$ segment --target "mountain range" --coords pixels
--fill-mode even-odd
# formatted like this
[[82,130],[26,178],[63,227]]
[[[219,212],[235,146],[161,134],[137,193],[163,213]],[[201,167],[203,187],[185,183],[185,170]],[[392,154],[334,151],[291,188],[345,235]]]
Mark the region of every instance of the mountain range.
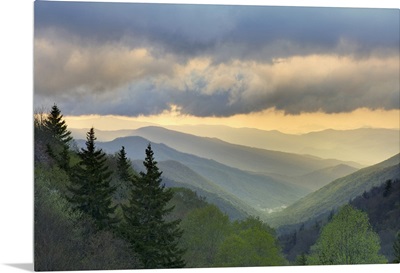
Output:
[[[195,185],[205,189],[215,191],[215,187],[219,187],[225,192],[238,198],[257,210],[269,210],[288,205],[310,192],[307,188],[261,174],[252,173],[228,166],[211,159],[202,158],[191,154],[180,152],[162,144],[152,142],[151,144],[157,161],[161,164],[161,162],[170,160],[178,162],[189,168],[203,178],[202,183]],[[113,154],[117,152],[124,146],[128,157],[132,160],[143,160],[145,155],[144,151],[150,141],[141,137],[134,136],[130,137],[118,138],[109,142],[97,142],[97,146],[109,154]],[[205,181],[213,182],[214,189],[210,188],[210,184]],[[178,178],[174,177],[166,177],[173,180]],[[80,147],[85,143],[81,140]],[[189,184],[194,182],[185,182]]]
[[[168,129],[171,131],[183,133],[200,137],[215,138],[229,143],[268,150],[299,154],[306,154],[327,159],[331,158],[338,159],[342,161],[353,161],[365,166],[376,164],[396,154],[400,149],[400,131],[395,129],[365,128],[350,130],[326,130],[297,135],[291,134],[285,134],[278,131],[268,131],[251,128],[234,128],[226,126],[217,125],[180,125],[178,126],[164,126],[164,129]],[[152,133],[154,127],[144,123],[142,124],[133,124],[139,128],[126,130],[108,131],[96,130],[96,134],[99,141],[110,141],[118,137],[131,136],[136,135],[145,137],[150,136],[154,137]],[[71,131],[76,139],[84,139],[88,128],[80,129],[72,128]]]
[[[191,189],[216,204],[234,220],[250,215],[258,216],[274,226],[286,225],[300,222],[327,212],[337,207],[388,178],[399,176],[398,155],[373,166],[366,167],[356,162],[339,160],[332,158],[322,158],[312,155],[276,151],[230,143],[214,137],[202,137],[155,126],[148,126],[132,130],[108,131],[95,130],[97,138],[110,140],[96,142],[97,146],[110,154],[116,153],[124,146],[128,156],[132,161],[136,170],[141,170],[145,149],[150,142],[156,159],[163,174],[163,182],[170,187],[185,187]],[[332,144],[337,139],[338,147],[344,147],[353,141],[344,141],[342,137],[336,135],[337,131],[332,131]],[[380,137],[373,140],[363,140],[359,147],[369,142],[373,150],[377,149],[375,143]],[[72,130],[75,138],[83,137],[86,129]],[[307,135],[315,137],[314,142],[318,144],[321,140],[314,134],[330,134],[326,131]],[[391,135],[392,131],[376,130],[377,135]],[[362,130],[346,134],[363,135],[367,133]],[[78,147],[84,146],[84,140],[77,140]],[[246,132],[247,128],[237,132]],[[278,137],[281,133],[273,132]]]
[[364,168],[344,177],[335,180],[316,191],[311,193],[292,204],[283,210],[276,213],[269,214],[266,218],[269,224],[273,226],[291,225],[303,222],[329,212],[345,204],[354,198],[361,195],[375,186],[379,186],[389,179],[400,179],[400,154],[398,154],[382,162],[372,166]]
[[399,152],[400,148],[400,131],[396,129],[370,128],[363,128],[348,130],[336,130],[330,129],[302,134],[286,134],[275,130],[269,131],[261,130],[253,128],[234,128],[226,126],[206,125],[189,125],[185,126],[167,126],[166,128],[194,135],[208,137],[214,137],[232,143],[270,150],[301,154],[308,154],[323,158],[333,158],[345,161],[354,161],[364,165],[371,165],[376,164],[390,157]]

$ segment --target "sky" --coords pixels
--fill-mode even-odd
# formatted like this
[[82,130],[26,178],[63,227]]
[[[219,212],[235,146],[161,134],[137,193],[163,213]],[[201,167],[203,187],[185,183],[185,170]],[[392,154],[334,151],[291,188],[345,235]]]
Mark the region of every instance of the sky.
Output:
[[[393,9],[211,5],[189,5],[91,2],[62,2],[36,1],[34,7],[34,109],[50,108],[55,102],[66,117],[70,127],[78,126],[74,121],[108,115],[117,118],[155,122],[162,124],[221,124],[237,127],[254,127],[267,130],[278,130],[290,133],[302,133],[330,128],[345,129],[368,127],[399,128],[399,72],[399,9]],[[115,124],[94,123],[90,124],[105,129],[115,129]]]

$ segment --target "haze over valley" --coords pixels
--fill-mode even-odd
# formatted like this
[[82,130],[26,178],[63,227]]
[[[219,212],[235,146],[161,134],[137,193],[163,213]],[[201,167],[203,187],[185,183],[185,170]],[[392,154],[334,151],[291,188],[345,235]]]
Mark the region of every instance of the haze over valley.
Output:
[[[241,129],[212,125],[209,134],[221,132],[231,133],[231,138],[242,136],[242,143],[246,138],[250,145],[233,144],[214,137],[202,137],[168,129],[158,126],[147,126],[132,130],[103,131],[95,130],[98,141],[97,146],[110,154],[116,154],[123,145],[126,149],[127,155],[133,162],[140,161],[143,157],[143,151],[139,148],[151,143],[165,177],[169,181],[173,181],[179,185],[204,192],[216,194],[228,202],[232,202],[233,198],[241,202],[240,209],[250,214],[255,212],[261,217],[266,217],[269,213],[279,211],[289,206],[309,194],[322,188],[335,180],[346,176],[368,166],[357,161],[341,160],[332,157],[326,158],[318,157],[319,153],[313,146],[333,147],[327,153],[331,152],[342,156],[349,153],[374,155],[374,161],[391,157],[399,152],[399,131],[386,129],[363,129],[344,131],[331,130],[300,135],[292,135],[246,128]],[[78,146],[83,147],[85,143],[84,138],[88,129],[70,129],[77,140]],[[280,152],[278,148],[285,144],[295,146],[307,153]],[[254,147],[252,141],[260,143],[271,143],[276,148],[270,150]],[[207,130],[207,126],[199,125],[199,129]],[[192,174],[183,177],[180,172]],[[360,162],[365,162],[368,157],[364,157]],[[140,164],[135,164],[136,168],[141,168]],[[225,139],[230,138],[226,134]]]

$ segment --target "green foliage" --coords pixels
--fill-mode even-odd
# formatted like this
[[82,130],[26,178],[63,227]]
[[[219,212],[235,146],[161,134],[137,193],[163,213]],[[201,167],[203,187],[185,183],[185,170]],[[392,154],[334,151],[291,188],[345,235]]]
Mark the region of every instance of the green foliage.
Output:
[[[374,230],[380,235],[381,247],[380,253],[386,256],[389,261],[392,261],[395,257],[393,250],[393,241],[395,241],[396,235],[400,228],[400,223],[399,219],[400,213],[400,179],[389,179],[379,187],[375,187],[367,193],[368,197],[367,199],[361,196],[354,199],[350,204],[355,207],[367,213],[370,222]],[[388,190],[388,181],[390,181],[390,187]]]
[[120,180],[125,181],[129,181],[133,178],[134,174],[132,169],[130,160],[127,158],[124,145],[121,149],[117,154],[117,173]]
[[295,264],[296,265],[306,265],[307,263],[307,257],[305,253],[304,252],[302,253],[296,257]]
[[385,185],[385,189],[383,193],[384,198],[385,197],[388,197],[390,195],[392,188],[392,181],[393,180],[390,179],[386,180]]
[[129,198],[129,194],[132,186],[132,180],[137,178],[137,173],[133,170],[132,163],[127,157],[124,146],[122,146],[121,150],[113,156],[109,157],[110,164],[110,168],[113,172],[111,183],[116,189],[114,196],[114,201],[119,204],[126,204]]
[[110,178],[111,174],[106,164],[106,155],[101,149],[97,150],[95,146],[95,140],[96,140],[93,127],[87,134],[86,149],[82,148],[78,155],[81,160],[76,166],[73,171],[71,182],[71,184],[68,188],[71,193],[69,200],[75,207],[91,216],[95,221],[97,227],[101,229],[105,228],[109,228],[118,221],[113,215],[116,207],[112,205],[112,196],[115,190],[116,189],[110,186]]
[[[400,227],[399,217],[400,213],[400,180],[396,179],[391,179],[390,194],[384,195],[387,187],[387,183],[381,183],[380,187],[375,187],[359,196],[353,199],[350,203],[354,208],[364,211],[368,215],[369,221],[373,229],[380,236],[380,254],[384,255],[391,262],[395,257],[393,249],[393,242],[395,241],[396,235]],[[311,219],[298,225],[280,227],[278,231],[280,235],[279,240],[283,247],[283,250],[288,260],[294,262],[297,256],[303,253],[309,253],[311,246],[315,244],[320,233],[320,229],[316,228],[314,222],[319,221],[323,227],[329,221],[333,219],[334,211],[316,218]],[[297,232],[296,241],[292,239]]]
[[173,195],[172,199],[169,201],[168,206],[170,207],[174,207],[174,210],[170,214],[166,215],[165,219],[170,221],[171,220],[175,220],[182,219],[186,218],[187,214],[196,209],[204,207],[209,203],[206,202],[204,197],[200,196],[195,192],[189,189],[185,188],[171,188]]
[[274,227],[279,226],[300,223],[308,219],[314,218],[328,212],[333,208],[338,208],[348,203],[352,199],[360,195],[376,186],[380,186],[386,180],[400,177],[400,170],[399,166],[400,158],[400,153],[380,163],[360,170],[342,178],[336,180],[296,202],[292,204],[282,211],[268,215],[267,221]]
[[60,111],[56,104],[54,104],[51,110],[46,119],[42,120],[43,128],[47,133],[50,136],[46,144],[47,150],[49,154],[56,162],[59,166],[67,171],[69,170],[69,160],[70,162],[69,145],[73,139],[70,131],[68,131],[66,123],[63,119],[63,116]]
[[215,263],[216,266],[236,267],[257,266],[268,266],[285,265],[286,261],[282,255],[276,239],[271,228],[256,218],[248,218],[246,220],[234,223],[234,232],[223,241],[218,250]]
[[128,206],[122,206],[125,221],[122,225],[121,230],[124,235],[130,243],[133,249],[138,253],[145,268],[163,268],[184,267],[184,262],[182,259],[183,250],[178,247],[178,241],[182,234],[182,230],[178,227],[180,220],[168,222],[164,219],[174,208],[166,206],[171,199],[174,193],[170,189],[166,189],[164,185],[161,185],[161,173],[154,158],[154,154],[149,143],[146,151],[146,157],[143,163],[147,172],[140,172],[140,176],[136,179],[132,179],[133,184]]
[[54,104],[47,118],[44,122],[44,125],[46,128],[51,134],[53,138],[65,144],[67,144],[72,140],[71,133],[71,132],[67,130],[67,126],[59,109],[56,104]]
[[129,245],[120,239],[115,237],[110,231],[104,231],[98,232],[93,223],[92,219],[81,212],[73,209],[71,205],[63,196],[59,191],[58,188],[61,183],[67,183],[68,178],[64,172],[58,168],[48,169],[41,167],[35,168],[34,229],[34,253],[35,271],[64,271],[71,270],[108,269],[131,269],[140,267],[140,263],[133,252],[129,250]]
[[394,257],[393,263],[400,263],[400,230],[397,234],[395,242],[393,244],[393,248],[395,259]]
[[367,213],[354,209],[351,205],[344,205],[339,211],[327,225],[322,229],[321,234],[317,242],[311,249],[311,255],[307,258],[308,264],[322,264],[326,265],[341,264],[367,264],[384,263],[388,261],[382,256],[378,254],[380,247],[379,236],[373,231],[368,219]]
[[228,216],[224,214],[214,205],[207,205],[205,207],[193,210],[181,223],[181,228],[185,231],[181,239],[181,246],[187,250],[184,256],[187,267],[210,267],[214,266],[216,254],[220,245],[230,233],[230,224]]
[[79,231],[76,227],[75,223],[77,223],[81,216],[79,212],[75,212],[69,207],[69,203],[59,194],[57,190],[52,190],[52,181],[55,176],[48,178],[48,173],[39,169],[35,169],[35,187],[34,210],[34,250],[35,270],[70,270],[80,263],[79,255],[80,251],[79,244]]

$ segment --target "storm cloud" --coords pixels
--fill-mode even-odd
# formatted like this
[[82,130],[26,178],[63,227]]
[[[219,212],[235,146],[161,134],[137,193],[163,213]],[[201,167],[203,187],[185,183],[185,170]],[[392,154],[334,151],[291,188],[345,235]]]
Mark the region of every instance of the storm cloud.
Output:
[[272,108],[291,114],[322,111],[328,113],[349,112],[359,108],[382,109],[399,109],[399,10],[236,6],[106,3],[54,2],[35,2],[35,38],[34,47],[35,105],[42,105],[57,102],[66,114],[114,114],[132,116],[157,114],[175,107],[182,113],[197,116],[227,116],[250,113]]

